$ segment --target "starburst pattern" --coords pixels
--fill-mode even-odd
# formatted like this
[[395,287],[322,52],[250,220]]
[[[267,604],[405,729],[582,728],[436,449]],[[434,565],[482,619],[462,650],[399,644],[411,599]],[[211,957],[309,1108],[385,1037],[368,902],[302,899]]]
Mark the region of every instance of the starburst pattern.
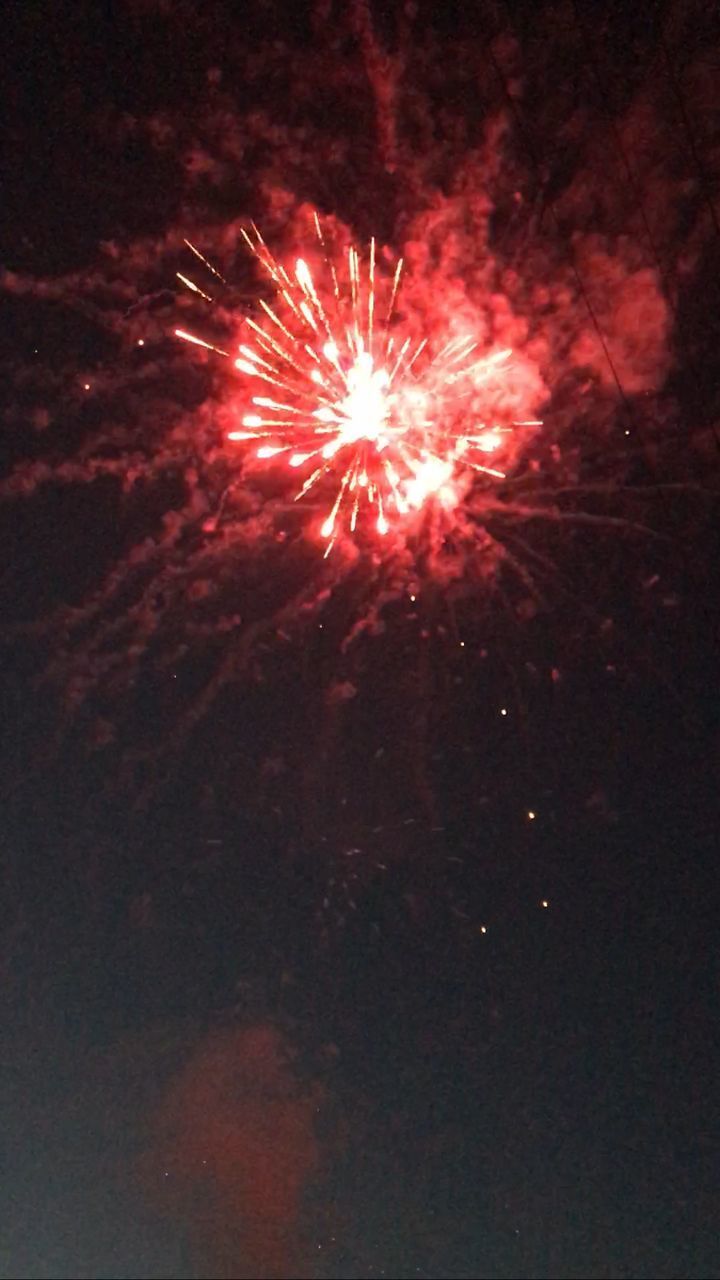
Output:
[[[260,461],[283,463],[301,475],[295,498],[303,498],[313,489],[332,495],[319,527],[329,552],[341,527],[353,535],[366,511],[380,536],[433,499],[451,510],[460,498],[459,476],[470,471],[490,480],[504,480],[510,440],[520,430],[542,426],[540,420],[510,421],[483,413],[493,402],[486,392],[501,379],[513,353],[510,348],[483,351],[473,333],[453,334],[433,352],[429,339],[404,332],[396,311],[404,263],[399,258],[390,277],[381,272],[374,238],[365,262],[353,244],[341,255],[332,255],[317,213],[313,214],[321,271],[315,274],[306,258],[297,258],[291,271],[275,258],[257,227],[243,233],[246,243],[267,274],[275,291],[274,306],[261,297],[258,302],[259,320],[249,315],[243,321],[251,337],[239,343],[233,365],[242,378],[240,425],[227,433],[231,441],[244,443]],[[175,335],[228,357],[228,352],[181,328]],[[178,273],[182,285],[210,301],[209,295],[188,277]],[[198,250],[188,245],[211,271],[213,267]]]

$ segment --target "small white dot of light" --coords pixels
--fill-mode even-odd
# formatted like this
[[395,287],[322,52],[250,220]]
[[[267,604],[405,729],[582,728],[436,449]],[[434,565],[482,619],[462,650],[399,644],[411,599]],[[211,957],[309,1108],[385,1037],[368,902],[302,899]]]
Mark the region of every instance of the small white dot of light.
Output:
[[415,595],[411,595],[410,598],[411,602],[413,602],[413,604],[416,600],[416,596]]
[[536,813],[533,811],[527,811],[527,816],[529,820],[534,820],[536,817]]
[[139,340],[138,338],[137,345],[140,346],[144,346],[144,339],[140,338]]
[[482,925],[480,928],[480,932],[483,934],[487,934],[487,930],[486,926]]
[[507,716],[507,709],[503,707],[500,711],[501,716]]
[[544,908],[548,908],[549,905],[548,900],[542,900],[540,905]]
[[90,384],[86,384],[88,383],[84,384],[84,389],[88,392],[90,388]]
[[465,647],[465,642],[463,641],[460,642],[460,647]]
[[625,430],[624,434],[627,436],[631,435],[629,430]]

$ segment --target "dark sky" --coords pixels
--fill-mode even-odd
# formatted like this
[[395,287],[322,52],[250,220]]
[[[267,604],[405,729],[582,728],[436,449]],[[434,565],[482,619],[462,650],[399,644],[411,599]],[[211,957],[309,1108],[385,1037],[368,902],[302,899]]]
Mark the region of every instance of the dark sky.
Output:
[[[717,385],[718,36],[701,5],[366,5],[254,3],[31,3],[3,19],[4,189],[0,225],[3,471],[79,457],[112,412],[147,483],[125,500],[114,481],[32,484],[26,500],[2,489],[2,649],[0,1267],[1,1276],[626,1277],[719,1276],[717,849],[720,786]],[[134,663],[123,628],[104,635],[118,662],[81,697],[66,685],[85,634],[53,611],[88,599],[129,549],[155,534],[177,498],[172,475],[159,486],[147,465],[158,420],[216,404],[216,383],[164,337],[174,325],[175,236],[262,214],[280,188],[402,248],[423,208],[467,210],[487,157],[469,158],[501,117],[487,236],[492,261],[549,287],[546,359],[548,435],[573,462],[573,492],[603,482],[603,508],[585,494],[574,507],[612,521],[531,524],[521,541],[543,586],[534,598],[518,579],[452,591],[424,565],[418,608],[393,596],[376,627],[348,649],[342,642],[369,598],[362,568],[337,585],[327,609],[279,645],[261,640],[196,723],[182,720],[226,657],[225,632],[190,647],[170,586],[158,587],[162,628]],[[223,609],[259,618],[300,589],[305,560],[266,552],[209,569],[223,584]],[[394,159],[377,104],[380,49],[401,66]],[[574,342],[579,318],[610,342],[611,369]],[[120,618],[133,601],[120,592],[109,607]],[[127,353],[142,334],[153,355]]]

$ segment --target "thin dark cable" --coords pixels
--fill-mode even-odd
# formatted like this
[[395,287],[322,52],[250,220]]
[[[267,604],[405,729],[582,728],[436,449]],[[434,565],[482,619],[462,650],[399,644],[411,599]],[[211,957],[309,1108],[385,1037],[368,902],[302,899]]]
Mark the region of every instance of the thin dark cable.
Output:
[[[579,290],[585,304],[615,382],[618,393],[628,418],[633,420],[632,410],[595,311],[578,269],[574,256],[570,250],[570,264]],[[544,183],[538,156],[524,124],[519,110],[510,92],[503,73],[496,59],[489,41],[486,41],[486,50],[499,81],[505,98],[514,116],[519,133],[523,140],[540,184]],[[558,235],[562,236],[562,230],[553,200],[548,200],[547,204],[554,222]]]
[[668,45],[661,24],[659,30],[659,42],[663,50],[670,80],[677,102],[684,129],[687,136],[688,145],[700,179],[703,194],[716,234],[720,239],[720,221],[711,196],[711,185],[698,150],[694,133],[686,108],[679,80],[676,75]]
[[[613,140],[623,165],[636,206],[640,216],[661,283],[681,341],[684,354],[693,376],[693,397],[705,413],[704,401],[701,403],[699,388],[701,375],[686,335],[679,308],[673,295],[657,244],[648,219],[641,191],[605,95],[601,93],[603,108]],[[598,88],[602,90],[602,76],[597,58],[590,45],[586,27],[579,11],[577,0],[572,0],[575,25],[583,39],[586,60],[592,69]],[[720,435],[715,424],[710,424],[716,443],[720,448]]]
[[[616,124],[605,95],[601,93],[603,110],[608,122],[609,128],[627,176],[659,274],[663,276],[664,270],[659,250],[649,223],[643,199]],[[602,90],[602,76],[598,61],[590,45],[585,25],[580,15],[577,0],[571,0],[574,13],[574,24],[582,35],[587,63],[591,66],[598,87]],[[676,315],[675,304],[667,288],[668,301]]]
[[[570,264],[584,302],[601,345],[616,385],[621,403],[624,408],[626,421],[635,422],[634,414],[612,357],[610,351],[593,307],[573,256],[570,256]],[[543,176],[536,149],[523,122],[518,106],[512,97],[491,45],[486,40],[486,48],[489,60],[494,68],[503,93],[518,126],[520,135],[524,142],[537,175],[539,183],[543,184]],[[560,220],[555,207],[555,201],[547,200],[547,206],[550,211],[557,233],[562,234]],[[507,0],[503,0],[507,21],[512,29],[515,29]],[[720,450],[720,436],[714,423],[710,425],[717,446]],[[692,139],[692,131],[680,97],[685,123],[688,133],[688,137]],[[706,194],[708,203],[711,207],[711,216],[720,235],[720,226],[717,222],[714,208]],[[693,156],[697,156],[697,150],[692,141]],[[701,157],[697,157],[699,166]],[[675,91],[679,93],[678,87]]]

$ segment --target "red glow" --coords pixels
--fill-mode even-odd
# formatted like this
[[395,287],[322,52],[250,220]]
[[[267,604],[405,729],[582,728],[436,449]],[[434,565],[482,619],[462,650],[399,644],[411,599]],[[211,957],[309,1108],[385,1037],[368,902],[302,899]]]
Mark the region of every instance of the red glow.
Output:
[[287,1064],[287,1045],[271,1026],[259,1025],[212,1036],[201,1044],[170,1083],[155,1117],[155,1148],[143,1162],[149,1188],[160,1202],[183,1219],[203,1274],[240,1280],[244,1277],[278,1279],[309,1275],[300,1226],[303,1196],[319,1169],[321,1149],[315,1126],[325,1094],[319,1084],[301,1087]]
[[[451,511],[467,489],[459,481],[474,472],[490,480],[504,480],[507,460],[514,452],[518,430],[542,425],[537,421],[484,420],[497,397],[487,396],[487,387],[496,389],[511,364],[512,349],[483,350],[472,332],[455,332],[433,349],[428,338],[404,332],[396,312],[403,265],[399,259],[391,278],[380,271],[373,239],[366,263],[352,244],[343,255],[330,255],[319,219],[315,216],[317,270],[301,257],[289,269],[273,256],[259,231],[243,232],[246,242],[272,281],[276,293],[273,307],[260,299],[261,320],[246,317],[250,339],[239,344],[234,366],[243,379],[239,426],[227,432],[229,440],[245,445],[247,458],[284,465],[301,476],[295,500],[315,491],[328,503],[318,529],[330,550],[339,531],[354,534],[361,520],[383,535],[404,523],[431,501]],[[181,329],[176,336],[222,354],[228,353]],[[192,281],[180,280],[198,293]]]

